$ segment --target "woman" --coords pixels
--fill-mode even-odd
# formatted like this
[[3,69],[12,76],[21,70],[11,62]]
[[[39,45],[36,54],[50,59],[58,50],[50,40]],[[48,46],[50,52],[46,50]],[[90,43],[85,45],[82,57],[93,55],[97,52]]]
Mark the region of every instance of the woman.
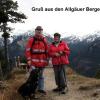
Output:
[[66,89],[67,85],[66,78],[65,68],[68,63],[69,65],[68,55],[69,57],[70,51],[68,46],[64,41],[60,41],[60,39],[61,35],[59,33],[55,33],[54,36],[54,42],[50,45],[49,50],[49,54],[52,59],[53,69],[54,67],[55,80],[57,87],[58,88],[53,89],[54,92],[58,92],[59,91],[63,94],[67,93],[66,92]]

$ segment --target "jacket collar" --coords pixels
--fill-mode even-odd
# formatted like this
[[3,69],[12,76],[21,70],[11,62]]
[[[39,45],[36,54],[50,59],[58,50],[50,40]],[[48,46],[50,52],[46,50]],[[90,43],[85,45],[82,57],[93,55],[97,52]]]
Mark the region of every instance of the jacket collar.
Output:
[[[56,43],[54,42],[51,43],[54,45],[56,45]],[[62,43],[62,42],[61,40],[58,44]]]

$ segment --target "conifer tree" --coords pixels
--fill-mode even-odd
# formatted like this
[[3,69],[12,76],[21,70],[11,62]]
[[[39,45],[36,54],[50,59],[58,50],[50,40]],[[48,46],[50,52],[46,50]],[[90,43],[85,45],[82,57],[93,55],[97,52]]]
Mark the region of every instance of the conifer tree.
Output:
[[13,29],[7,25],[9,24],[7,23],[15,23],[19,22],[23,23],[25,19],[27,19],[25,15],[23,14],[25,13],[18,12],[18,5],[17,1],[9,0],[0,0],[0,31],[3,32],[2,36],[4,39],[4,46],[5,50],[4,48],[5,54],[5,62],[7,66],[8,64],[8,54],[7,41],[8,37],[9,39],[10,34],[8,33]]

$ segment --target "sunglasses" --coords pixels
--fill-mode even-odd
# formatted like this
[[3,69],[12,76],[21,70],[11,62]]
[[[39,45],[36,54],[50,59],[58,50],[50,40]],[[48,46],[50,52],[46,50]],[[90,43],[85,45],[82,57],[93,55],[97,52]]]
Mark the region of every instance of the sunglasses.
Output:
[[36,29],[36,31],[43,31],[43,29]]

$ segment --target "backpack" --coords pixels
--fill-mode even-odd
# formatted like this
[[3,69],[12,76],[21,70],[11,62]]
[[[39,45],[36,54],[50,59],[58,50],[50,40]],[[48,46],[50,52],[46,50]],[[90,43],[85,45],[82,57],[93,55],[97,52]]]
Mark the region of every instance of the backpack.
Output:
[[[32,55],[33,54],[46,54],[47,53],[46,50],[46,44],[44,40],[44,38],[40,39],[38,39],[35,37],[33,37],[33,40],[30,51]],[[45,52],[34,52],[32,51],[33,45],[34,45],[36,41],[42,41],[44,44],[45,48]]]

